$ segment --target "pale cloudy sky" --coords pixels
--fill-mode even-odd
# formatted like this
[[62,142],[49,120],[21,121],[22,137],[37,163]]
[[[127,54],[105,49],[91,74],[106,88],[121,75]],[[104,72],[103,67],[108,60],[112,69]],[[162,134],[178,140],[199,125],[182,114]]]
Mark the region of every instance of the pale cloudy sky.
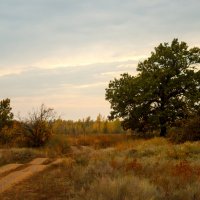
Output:
[[200,47],[200,0],[194,0],[94,0],[0,0],[0,99],[7,98],[11,98],[11,105],[16,115],[19,111],[23,117],[33,108],[40,106],[43,103],[50,107],[53,107],[62,118],[69,119],[76,119],[85,117],[90,115],[94,118],[100,113],[106,116],[109,114],[109,105],[105,100],[105,90],[110,80],[125,72],[135,74],[137,63],[150,55],[153,48],[162,42],[171,42],[173,38],[179,38],[179,40],[187,42],[191,47],[196,46]]

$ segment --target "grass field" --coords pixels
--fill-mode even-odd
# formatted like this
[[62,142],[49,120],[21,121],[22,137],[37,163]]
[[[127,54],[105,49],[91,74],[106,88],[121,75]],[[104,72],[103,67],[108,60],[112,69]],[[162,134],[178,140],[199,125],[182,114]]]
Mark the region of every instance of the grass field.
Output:
[[32,200],[53,199],[57,200],[72,199],[77,200],[81,199],[86,200],[145,200],[163,199],[170,200],[189,200],[200,199],[200,142],[186,143],[177,145],[171,143],[165,139],[159,138],[155,138],[147,140],[141,139],[133,139],[129,136],[119,135],[107,135],[87,136],[82,135],[74,137],[58,136],[62,138],[57,138],[44,148],[39,150],[29,149],[13,149],[5,150],[1,159],[1,165],[14,162],[20,161],[27,162],[32,158],[39,156],[60,157],[64,158],[63,163],[49,168],[45,171],[34,176],[0,195],[0,199]]

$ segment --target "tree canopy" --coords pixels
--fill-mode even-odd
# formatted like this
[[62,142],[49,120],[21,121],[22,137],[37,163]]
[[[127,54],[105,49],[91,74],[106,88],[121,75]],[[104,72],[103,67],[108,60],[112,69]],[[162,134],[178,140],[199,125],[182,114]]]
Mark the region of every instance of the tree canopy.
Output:
[[4,99],[0,101],[0,132],[1,130],[1,129],[5,126],[11,125],[10,124],[13,118],[13,113],[11,112],[12,108],[10,106],[10,99],[6,98],[8,99]]
[[178,39],[174,39],[171,43],[162,43],[151,52],[151,56],[142,62],[139,62],[137,67],[138,75],[134,76],[127,74],[122,74],[120,78],[110,81],[108,88],[106,90],[106,99],[110,102],[111,106],[110,119],[120,118],[123,119],[122,124],[125,130],[126,129],[138,130],[140,132],[144,132],[150,130],[160,129],[160,135],[165,136],[167,132],[167,128],[178,119],[183,119],[200,112],[200,72],[199,68],[200,60],[200,49],[196,47],[189,49],[187,44],[184,42],[179,42]]

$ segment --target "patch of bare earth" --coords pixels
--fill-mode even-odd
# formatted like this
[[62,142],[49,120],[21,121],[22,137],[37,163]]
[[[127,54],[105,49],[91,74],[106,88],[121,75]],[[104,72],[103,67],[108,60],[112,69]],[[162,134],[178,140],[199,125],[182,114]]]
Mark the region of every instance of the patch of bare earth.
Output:
[[[37,158],[25,165],[19,164],[9,164],[4,166],[0,168],[0,193],[2,193],[10,189],[11,191],[12,189],[11,188],[16,185],[27,179],[36,174],[43,171],[49,167],[53,165],[57,165],[61,163],[62,161],[62,159],[58,159],[51,163],[49,163],[48,158]],[[1,200],[3,198],[2,196]],[[44,164],[47,163],[46,165]]]

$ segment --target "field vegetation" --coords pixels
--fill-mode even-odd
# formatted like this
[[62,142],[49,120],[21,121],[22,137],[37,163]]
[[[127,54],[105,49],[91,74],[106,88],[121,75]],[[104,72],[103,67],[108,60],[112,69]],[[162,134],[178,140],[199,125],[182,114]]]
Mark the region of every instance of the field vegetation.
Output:
[[31,114],[29,120],[19,121],[14,120],[3,126],[0,133],[0,140],[1,144],[0,155],[0,166],[12,163],[28,163],[33,159],[39,157],[46,157],[52,160],[59,158],[63,159],[62,163],[51,167],[16,186],[0,195],[0,199],[7,200],[13,199],[20,200],[26,199],[35,200],[52,199],[97,200],[130,200],[134,199],[142,200],[150,199],[179,200],[189,200],[200,199],[200,165],[199,118],[195,117],[188,120],[177,122],[174,126],[169,129],[167,137],[163,138],[159,137],[159,130],[151,131],[141,135],[137,132],[127,131],[121,131],[120,120],[108,121],[99,115],[95,121],[89,118],[77,121],[68,121],[52,118],[52,110],[42,105],[38,111]]
[[2,199],[28,199],[32,200],[37,199],[97,199],[102,200],[157,199],[183,200],[196,199],[200,199],[200,142],[187,142],[180,144],[173,144],[164,138],[140,139],[136,139],[129,135],[102,135],[94,135],[86,136],[82,135],[76,136],[71,136],[59,135],[60,139],[56,138],[52,138],[50,149],[48,145],[39,149],[4,149],[4,162],[19,162],[19,160],[25,162],[34,157],[45,155],[51,156],[52,159],[59,156],[64,158],[63,163],[58,166],[53,166],[44,172],[35,176],[19,185],[14,187],[10,192],[3,193],[0,197]]

